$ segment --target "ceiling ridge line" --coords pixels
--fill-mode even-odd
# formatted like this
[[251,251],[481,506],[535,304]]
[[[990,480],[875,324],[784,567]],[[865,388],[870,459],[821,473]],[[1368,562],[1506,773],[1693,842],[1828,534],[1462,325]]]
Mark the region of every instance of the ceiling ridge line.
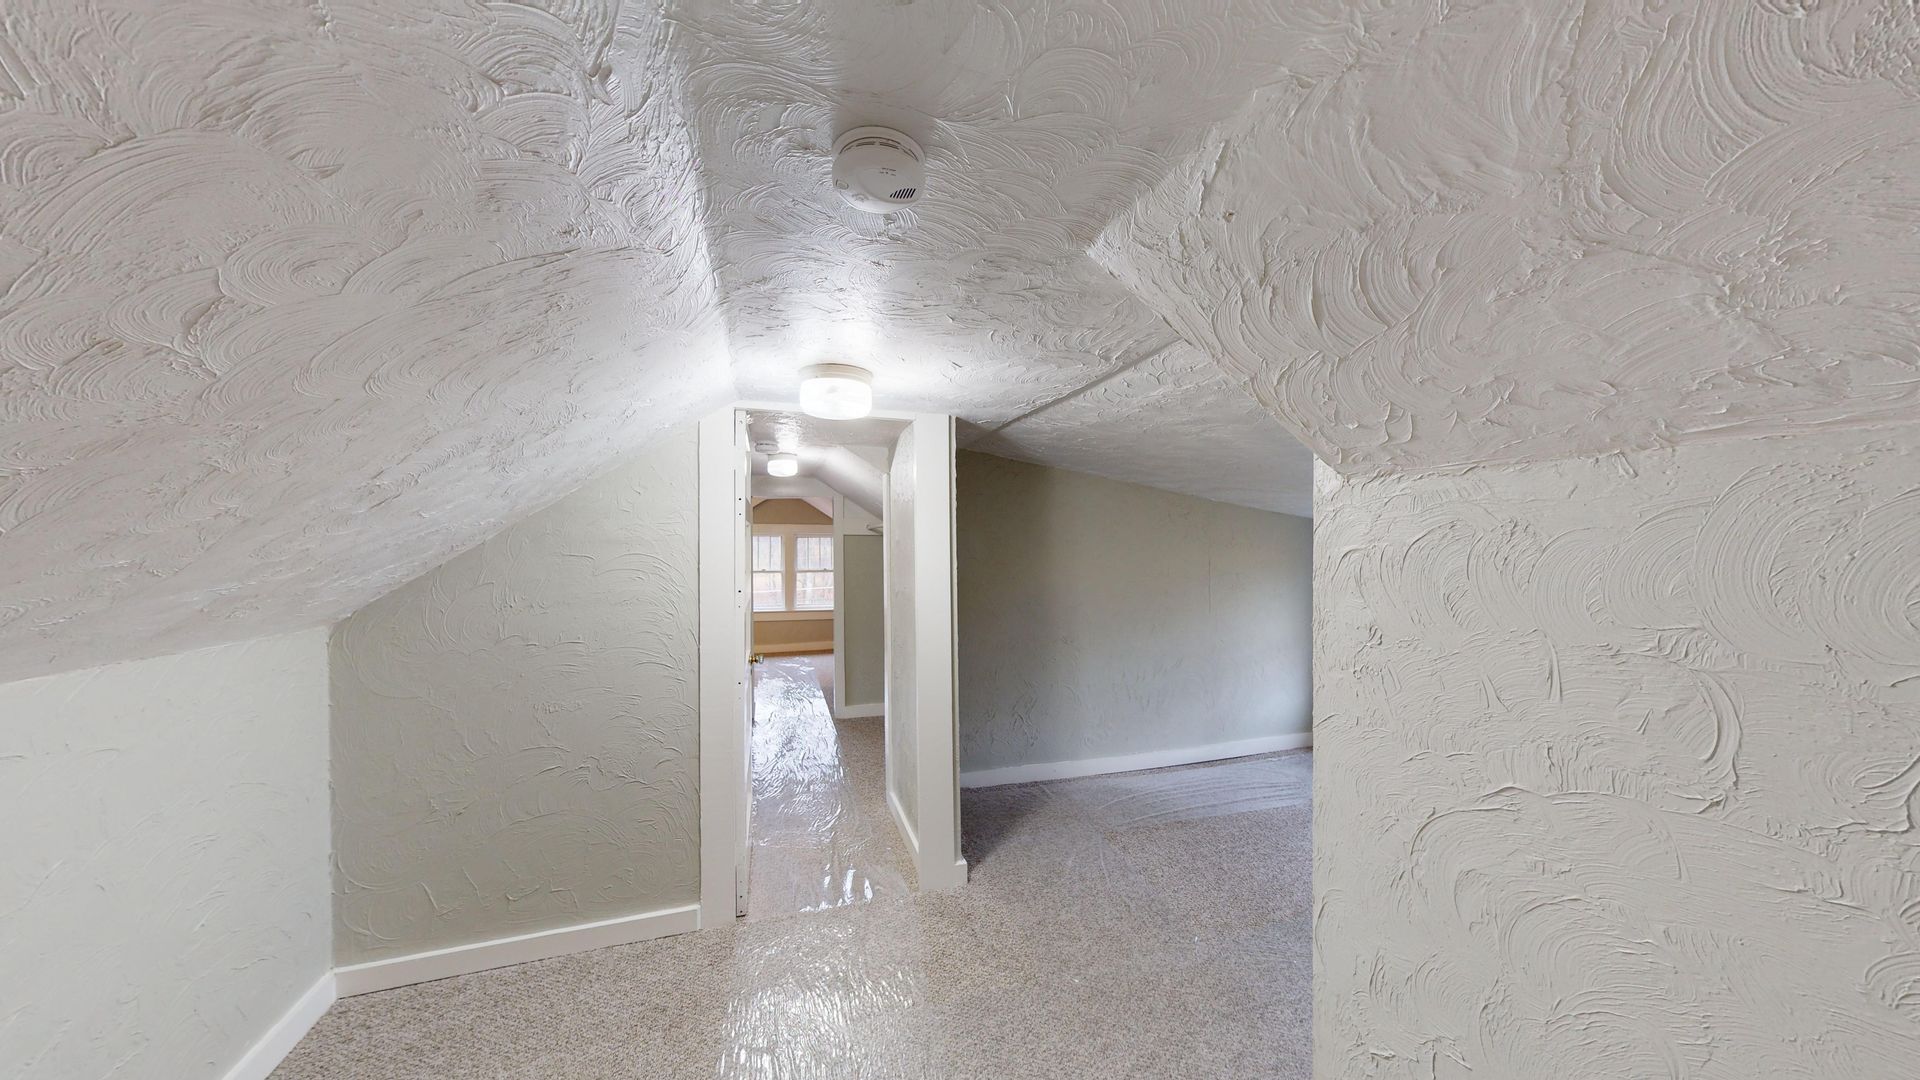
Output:
[[989,438],[1015,425],[1075,399],[1162,355],[1186,341],[1175,332],[1170,340],[1132,361],[1126,363],[1072,390],[985,431],[980,438]]

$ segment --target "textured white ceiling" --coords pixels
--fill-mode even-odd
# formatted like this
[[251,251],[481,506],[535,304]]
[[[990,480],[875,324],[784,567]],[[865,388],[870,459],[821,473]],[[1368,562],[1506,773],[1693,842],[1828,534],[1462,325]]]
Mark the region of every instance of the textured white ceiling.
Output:
[[[0,0],[0,679],[230,640],[335,618],[554,498],[658,432],[732,396],[790,401],[799,365],[832,358],[871,365],[882,407],[953,412],[979,448],[1271,508],[1288,508],[1306,461],[1283,428],[1347,471],[1588,453],[1718,435],[1911,420],[1920,401],[1920,25],[1910,3],[1354,3],[1349,0],[1064,0],[968,4],[850,0],[754,4],[577,2]],[[899,125],[929,148],[929,194],[915,210],[882,220],[844,209],[827,190],[825,149],[836,131],[867,121]]]
[[857,420],[841,421],[825,420],[809,416],[796,410],[751,410],[748,415],[748,436],[754,445],[772,442],[780,451],[793,452],[804,447],[855,446],[889,449],[907,426],[907,422],[871,416]]
[[[1195,350],[1181,347],[1168,324],[1087,254],[1102,229],[1197,147],[1212,120],[1230,117],[1299,45],[1318,17],[1292,4],[1128,2],[1009,4],[800,4],[772,7],[691,2],[674,5],[709,208],[708,223],[739,385],[748,397],[791,398],[800,364],[848,359],[877,369],[876,394],[887,406],[958,414],[965,446],[1268,509],[1310,514],[1312,454]],[[865,121],[896,125],[928,149],[929,193],[913,210],[883,218],[848,212],[826,182],[827,151],[836,132]]]
[[320,622],[343,614],[569,490],[654,433],[731,394],[688,134],[657,20],[609,20],[592,7],[563,18],[524,7],[462,3],[192,4],[8,0],[0,46],[0,679],[172,651]]
[[[972,423],[993,426],[1042,406],[1176,339],[1164,321],[1086,254],[1099,232],[1202,140],[1210,122],[1232,115],[1294,46],[1282,5],[1210,0],[1074,0],[1032,3],[826,2],[747,5],[690,0],[670,4],[709,209],[706,220],[740,389],[747,397],[792,399],[798,365],[848,359],[875,367],[877,400],[897,409],[951,412]],[[883,218],[850,212],[830,189],[827,153],[836,132],[868,122],[899,126],[928,150],[928,193],[914,209]]]
[[[214,643],[336,618],[566,491],[628,449],[732,395],[791,400],[798,365],[831,356],[874,366],[883,406],[947,411],[995,427],[1174,342],[1166,322],[1086,254],[1098,232],[1237,106],[1289,48],[1287,26],[1220,0],[1130,0],[967,5],[856,0],[776,4],[331,0],[327,3],[129,0],[6,0],[0,47],[0,680]],[[934,191],[921,209],[883,221],[843,208],[827,190],[825,150],[837,129],[872,120],[905,126],[928,145]]]
[[1304,516],[1312,514],[1313,455],[1242,387],[1231,382],[1213,362],[1185,342],[1177,342],[1137,365],[1120,371],[1018,421],[974,439],[968,448],[1267,510]]
[[1920,417],[1920,19],[1913,2],[1594,3],[1499,0],[1466,4],[1355,5],[1348,20],[1318,37],[1317,64],[1285,65],[1254,102],[1102,236],[1094,255],[1262,400],[1333,467],[1345,472],[1587,455],[1694,439],[1912,422]]

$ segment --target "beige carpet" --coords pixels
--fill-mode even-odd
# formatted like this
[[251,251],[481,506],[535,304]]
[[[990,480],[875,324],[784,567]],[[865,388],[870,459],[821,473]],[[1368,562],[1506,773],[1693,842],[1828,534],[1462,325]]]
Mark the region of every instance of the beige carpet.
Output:
[[966,792],[962,811],[973,880],[962,890],[760,921],[354,998],[337,1004],[274,1075],[281,1080],[321,1077],[382,1078],[880,1078],[1303,1077],[1309,1076],[1310,753],[1297,752],[1212,765]]

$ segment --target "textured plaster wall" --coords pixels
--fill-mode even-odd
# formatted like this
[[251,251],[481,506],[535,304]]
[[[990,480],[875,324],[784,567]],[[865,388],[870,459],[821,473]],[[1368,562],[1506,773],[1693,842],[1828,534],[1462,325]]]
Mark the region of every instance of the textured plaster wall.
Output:
[[958,458],[959,751],[962,771],[1167,750],[1307,731],[1311,721],[1312,524],[1307,518],[1261,511],[976,453]]
[[1920,1055],[1920,504],[1920,440],[1844,433],[1702,444],[1631,455],[1344,480],[1323,468],[1316,498],[1315,1076],[1319,1077],[1634,1078],[1884,1080],[1911,1075]]
[[917,828],[918,802],[918,778],[914,593],[915,435],[911,427],[899,435],[891,454],[884,537],[886,556],[887,685],[885,689],[886,782],[909,826]]
[[0,1035],[0,1075],[25,1078],[222,1076],[331,966],[327,757],[328,692],[326,631],[311,631],[0,685]]
[[692,903],[698,900],[698,737],[696,439],[683,427],[562,500],[352,615],[332,638],[336,958],[345,964]]

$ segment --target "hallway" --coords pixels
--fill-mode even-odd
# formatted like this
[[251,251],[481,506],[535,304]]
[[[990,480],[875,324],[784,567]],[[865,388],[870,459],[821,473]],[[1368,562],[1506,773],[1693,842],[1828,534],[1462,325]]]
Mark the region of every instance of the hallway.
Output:
[[751,744],[753,808],[749,833],[750,855],[748,919],[756,920],[910,894],[912,863],[885,804],[883,722],[879,717],[834,721],[828,707],[833,659],[830,655],[771,657],[754,666],[755,722]]
[[1309,1074],[1311,752],[1294,752],[1177,768],[962,792],[971,882],[960,890],[735,925],[341,1000],[273,1075],[281,1080],[409,1080],[458,1076],[798,1080],[927,1080],[979,1076],[1012,1080],[1081,1077],[1306,1078]]

